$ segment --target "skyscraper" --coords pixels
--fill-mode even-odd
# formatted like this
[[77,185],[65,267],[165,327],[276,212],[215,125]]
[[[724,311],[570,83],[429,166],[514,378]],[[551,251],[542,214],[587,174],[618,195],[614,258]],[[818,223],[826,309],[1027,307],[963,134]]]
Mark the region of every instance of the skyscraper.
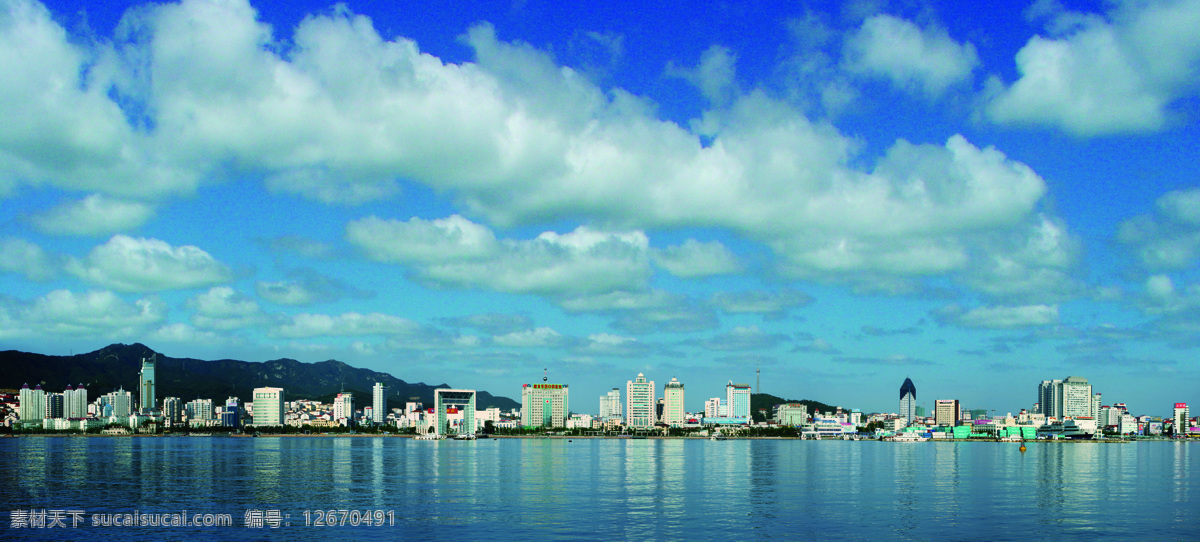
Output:
[[752,390],[750,384],[735,384],[730,380],[726,387],[726,403],[728,406],[728,416],[734,418],[744,418],[749,421],[751,412],[750,399]]
[[241,412],[242,410],[240,400],[235,397],[229,397],[221,414],[220,421],[222,426],[237,428],[241,426],[242,419]]
[[565,427],[569,411],[569,389],[567,385],[542,383],[540,384],[523,384],[521,396],[522,407],[521,412],[521,424],[525,427]]
[[631,427],[640,428],[648,428],[654,426],[655,402],[655,381],[647,381],[643,373],[639,373],[635,380],[627,381],[626,390],[626,424]]
[[1063,380],[1048,380],[1040,382],[1038,390],[1038,402],[1043,415],[1060,419],[1067,417],[1097,417],[1100,403],[1099,394],[1093,394],[1093,389],[1086,378],[1071,376]]
[[961,415],[960,408],[960,404],[958,400],[936,400],[935,413],[935,423],[938,425],[953,426],[957,425]]
[[164,420],[169,424],[176,424],[181,423],[183,412],[183,403],[178,397],[168,397],[163,399],[163,412]]
[[686,414],[684,406],[684,385],[673,377],[670,382],[665,385],[664,392],[664,410],[662,419],[663,423],[673,426],[681,425],[684,423]]
[[354,403],[352,394],[343,392],[338,394],[335,399],[333,406],[333,418],[335,421],[346,420],[345,426],[353,425]]
[[1186,435],[1189,433],[1190,419],[1190,412],[1187,403],[1175,403],[1173,410],[1173,431],[1175,436]]
[[614,388],[605,395],[600,397],[600,418],[606,420],[619,418],[623,417],[623,411],[619,388]]
[[254,399],[253,420],[255,426],[282,426],[284,422],[284,389],[270,387],[254,388],[253,395]]
[[73,389],[71,385],[68,384],[64,393],[64,417],[69,419],[76,418],[84,418],[88,416],[87,405],[87,391],[82,383]]
[[899,411],[899,415],[906,418],[906,425],[913,425],[916,415],[916,389],[911,379],[906,377],[900,389]]
[[64,417],[64,395],[60,393],[48,393],[45,397],[45,418],[58,419]]
[[147,413],[155,410],[157,406],[155,379],[155,365],[156,353],[148,359],[143,358],[141,368],[139,372],[139,405],[137,411]]
[[45,415],[45,393],[40,384],[31,390],[26,383],[20,390],[19,395],[18,415],[21,421],[26,422],[36,422],[40,425]]
[[372,422],[375,424],[382,424],[386,421],[387,409],[386,396],[387,388],[382,382],[378,382],[373,386]]

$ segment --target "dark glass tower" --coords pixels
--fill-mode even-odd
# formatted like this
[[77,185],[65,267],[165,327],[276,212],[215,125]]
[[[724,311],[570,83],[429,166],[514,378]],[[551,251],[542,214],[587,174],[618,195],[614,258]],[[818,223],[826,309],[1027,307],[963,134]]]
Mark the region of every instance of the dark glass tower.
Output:
[[911,425],[915,418],[916,394],[916,388],[910,378],[906,378],[900,389],[899,414],[906,418],[906,424]]

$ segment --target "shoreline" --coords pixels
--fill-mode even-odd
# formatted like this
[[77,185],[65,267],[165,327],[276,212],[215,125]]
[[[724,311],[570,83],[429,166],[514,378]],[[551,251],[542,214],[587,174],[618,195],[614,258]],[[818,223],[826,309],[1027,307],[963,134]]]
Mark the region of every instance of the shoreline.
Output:
[[[268,438],[272,437],[295,438],[397,438],[414,440],[417,435],[377,434],[261,434],[256,437],[252,434],[197,433],[193,434],[134,434],[112,435],[75,433],[55,434],[37,433],[35,434],[10,434],[3,438],[54,437],[146,438],[161,437],[179,438],[183,437],[220,438],[224,437],[243,438]],[[1200,442],[1200,439],[1140,438],[1136,439],[1052,439],[1013,441],[1001,441],[997,439],[930,439],[924,443],[950,442],[955,443],[985,443],[1008,444],[1034,443],[1057,444],[1119,444],[1135,442]],[[539,440],[683,440],[700,441],[711,440],[707,437],[669,436],[603,436],[589,435],[585,436],[535,435],[490,435],[476,440],[530,439]],[[756,436],[752,437],[727,437],[725,441],[749,440],[810,441],[827,442],[832,441],[855,442],[884,442],[877,439],[802,439],[798,437]]]

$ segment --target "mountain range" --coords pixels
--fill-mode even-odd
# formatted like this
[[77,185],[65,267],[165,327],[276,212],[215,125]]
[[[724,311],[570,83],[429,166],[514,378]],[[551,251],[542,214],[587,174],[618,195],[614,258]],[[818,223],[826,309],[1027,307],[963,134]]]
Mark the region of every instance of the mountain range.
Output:
[[[0,389],[19,389],[23,384],[40,385],[48,392],[59,392],[69,385],[85,384],[91,398],[122,388],[136,393],[141,360],[156,355],[156,394],[159,398],[179,396],[184,402],[197,398],[213,399],[215,404],[222,404],[227,397],[238,397],[245,401],[252,400],[252,389],[259,387],[282,387],[288,400],[307,399],[329,402],[341,391],[352,392],[358,406],[369,405],[372,399],[371,389],[377,381],[388,386],[388,408],[403,408],[405,401],[418,401],[429,407],[433,405],[434,389],[451,387],[446,384],[409,383],[386,373],[353,367],[336,359],[309,364],[286,358],[260,362],[233,360],[203,360],[165,356],[140,343],[130,345],[113,344],[93,352],[68,356],[54,356],[10,350],[0,352]],[[478,409],[497,407],[504,411],[521,408],[517,401],[479,390],[476,399]]]

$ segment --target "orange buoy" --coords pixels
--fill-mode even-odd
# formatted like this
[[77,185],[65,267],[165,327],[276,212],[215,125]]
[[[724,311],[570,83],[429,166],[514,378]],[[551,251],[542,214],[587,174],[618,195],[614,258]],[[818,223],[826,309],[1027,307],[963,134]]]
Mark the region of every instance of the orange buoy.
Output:
[[1026,447],[1024,443],[1022,443],[1019,448],[1019,451],[1022,453],[1026,452]]

